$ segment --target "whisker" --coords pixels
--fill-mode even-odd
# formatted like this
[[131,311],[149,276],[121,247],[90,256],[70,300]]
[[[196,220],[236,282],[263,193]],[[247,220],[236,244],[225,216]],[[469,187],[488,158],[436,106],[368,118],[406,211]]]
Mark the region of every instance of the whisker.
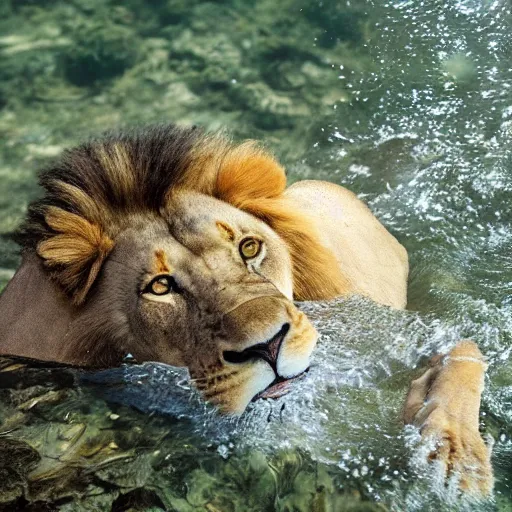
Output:
[[223,390],[211,389],[213,390],[208,390],[203,392],[203,394],[204,398],[210,400],[213,398],[217,398],[225,393],[228,390]]

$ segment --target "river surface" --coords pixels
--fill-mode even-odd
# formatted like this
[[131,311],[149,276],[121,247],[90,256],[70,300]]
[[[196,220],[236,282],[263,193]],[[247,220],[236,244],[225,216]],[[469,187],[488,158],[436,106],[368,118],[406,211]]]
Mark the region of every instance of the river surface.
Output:
[[[508,0],[420,0],[398,1],[229,0],[212,2],[179,0],[79,1],[11,0],[0,6],[0,288],[8,281],[20,259],[10,239],[30,200],[38,196],[36,172],[64,149],[84,137],[110,128],[159,121],[198,123],[210,129],[227,128],[236,138],[253,137],[265,140],[287,167],[290,182],[305,178],[325,179],[344,185],[357,193],[410,252],[409,312],[392,311],[359,298],[301,305],[322,334],[308,374],[287,396],[275,401],[257,401],[239,421],[222,418],[199,400],[182,371],[152,363],[89,376],[68,370],[16,367],[0,361],[0,510],[31,510],[31,503],[46,503],[47,510],[175,510],[182,511],[435,510],[512,510],[512,7]],[[431,354],[450,349],[460,338],[474,338],[489,362],[481,416],[481,432],[495,438],[492,461],[497,482],[493,499],[476,504],[458,496],[453,484],[446,486],[417,459],[417,433],[400,425],[400,411],[408,385]]]

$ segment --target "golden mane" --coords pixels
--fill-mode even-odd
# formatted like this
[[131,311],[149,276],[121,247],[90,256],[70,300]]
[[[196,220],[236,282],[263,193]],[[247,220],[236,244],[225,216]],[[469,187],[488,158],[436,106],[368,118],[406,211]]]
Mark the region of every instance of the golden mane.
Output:
[[275,159],[252,142],[247,142],[239,146],[232,148],[223,159],[214,192],[214,196],[262,220],[278,233],[288,246],[292,259],[294,286],[294,297],[298,300],[315,300],[336,297],[349,288],[349,284],[339,270],[339,266],[333,253],[320,243],[316,229],[310,219],[296,208],[283,194],[286,187],[286,177],[284,169],[277,163]]
[[44,197],[30,205],[26,220],[19,231],[17,239],[25,249],[36,251],[53,277],[77,305],[84,301],[104,262],[115,245],[116,237],[126,226],[131,214],[148,213],[159,215],[176,190],[187,189],[216,197],[259,218],[275,230],[288,246],[293,261],[294,293],[297,299],[313,299],[337,296],[346,288],[334,255],[321,245],[311,221],[292,206],[283,195],[286,185],[285,171],[271,155],[254,142],[246,142],[238,145],[217,134],[207,134],[196,128],[183,128],[172,125],[147,127],[138,131],[106,135],[65,152],[59,161],[41,174],[40,182],[45,191]]

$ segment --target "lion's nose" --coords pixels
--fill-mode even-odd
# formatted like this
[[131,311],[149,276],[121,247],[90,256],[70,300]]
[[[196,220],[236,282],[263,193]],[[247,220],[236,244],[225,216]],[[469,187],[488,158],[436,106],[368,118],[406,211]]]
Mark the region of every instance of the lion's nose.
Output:
[[275,335],[271,339],[266,342],[256,344],[241,351],[224,351],[223,354],[224,360],[229,363],[233,363],[237,364],[246,362],[252,359],[261,359],[267,362],[272,368],[277,376],[277,361],[282,344],[290,328],[290,323],[285,323]]

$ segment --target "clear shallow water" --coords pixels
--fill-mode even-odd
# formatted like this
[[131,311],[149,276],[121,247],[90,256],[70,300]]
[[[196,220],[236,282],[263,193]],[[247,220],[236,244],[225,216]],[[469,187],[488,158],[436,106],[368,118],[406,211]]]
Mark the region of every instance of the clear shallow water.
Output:
[[[152,365],[111,373],[112,387],[90,385],[52,398],[59,406],[38,405],[43,415],[34,419],[32,408],[20,413],[21,398],[2,396],[3,431],[16,424],[13,436],[32,441],[40,451],[64,450],[68,461],[77,459],[68,445],[61,449],[54,432],[86,425],[70,444],[93,438],[106,458],[135,451],[136,456],[111,463],[112,475],[95,459],[85,458],[97,488],[114,487],[113,491],[78,493],[61,507],[109,506],[120,492],[142,487],[154,490],[166,506],[182,510],[230,509],[307,510],[346,509],[354,491],[393,510],[512,509],[512,257],[510,253],[512,166],[512,16],[510,3],[481,1],[361,1],[354,7],[338,1],[303,2],[285,2],[278,13],[267,1],[255,6],[247,2],[194,2],[179,12],[179,2],[108,3],[108,9],[91,0],[88,5],[30,2],[10,10],[2,25],[1,56],[3,60],[0,165],[0,233],[9,234],[20,219],[28,199],[36,195],[34,171],[52,155],[86,134],[121,124],[167,119],[228,127],[238,136],[264,137],[287,164],[291,180],[314,177],[338,182],[359,193],[410,252],[409,308],[419,313],[392,312],[358,299],[303,306],[318,327],[322,337],[309,374],[287,397],[275,402],[257,402],[239,424],[222,420],[194,399],[180,372]],[[497,480],[495,501],[477,505],[454,501],[453,492],[423,477],[424,471],[415,465],[414,432],[404,432],[398,417],[408,383],[429,355],[448,348],[463,336],[475,339],[489,360],[481,427],[496,438],[493,459]],[[129,35],[140,43],[140,52],[122,60],[124,69],[111,75],[100,66],[94,69],[98,78],[79,83],[68,76],[89,48],[86,35],[113,22],[121,40]],[[12,244],[0,241],[0,278],[5,281],[17,262]],[[113,41],[100,35],[96,61],[112,60]],[[151,419],[119,402],[157,413]],[[95,430],[109,433],[104,441]],[[236,24],[237,32],[223,28]]]

